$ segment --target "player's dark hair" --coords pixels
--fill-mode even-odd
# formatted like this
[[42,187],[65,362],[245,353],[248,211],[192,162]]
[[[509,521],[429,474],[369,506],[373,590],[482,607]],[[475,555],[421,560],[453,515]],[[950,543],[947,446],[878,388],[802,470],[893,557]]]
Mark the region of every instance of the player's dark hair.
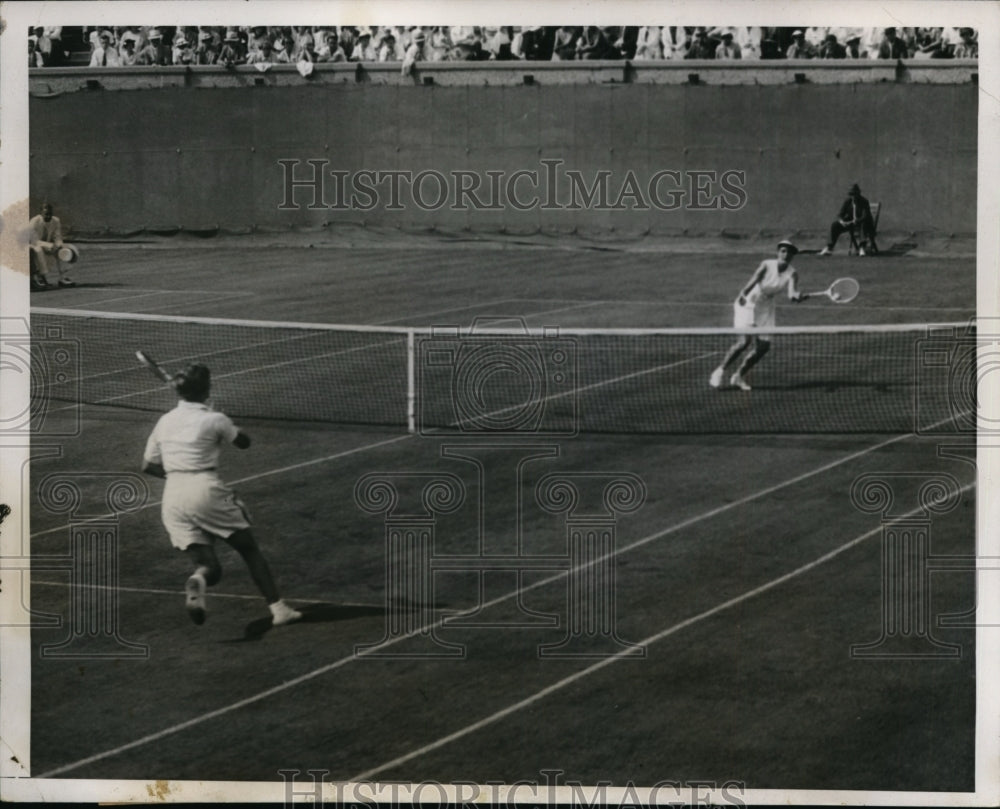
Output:
[[179,396],[188,401],[203,401],[207,398],[210,388],[211,380],[209,368],[202,363],[191,363],[174,376],[174,385]]

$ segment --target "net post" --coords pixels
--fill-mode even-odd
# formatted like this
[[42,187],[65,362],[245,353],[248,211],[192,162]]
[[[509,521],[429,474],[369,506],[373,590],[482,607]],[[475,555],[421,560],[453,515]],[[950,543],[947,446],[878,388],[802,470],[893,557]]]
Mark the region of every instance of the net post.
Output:
[[415,434],[415,330],[411,328],[407,330],[407,426],[409,434]]

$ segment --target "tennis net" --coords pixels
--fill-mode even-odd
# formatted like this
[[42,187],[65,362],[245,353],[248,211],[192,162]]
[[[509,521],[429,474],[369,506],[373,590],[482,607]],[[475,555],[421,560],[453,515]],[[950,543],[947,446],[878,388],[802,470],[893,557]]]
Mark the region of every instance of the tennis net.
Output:
[[753,392],[709,388],[709,376],[740,333],[733,329],[578,329],[373,327],[110,313],[33,307],[30,322],[36,345],[59,340],[77,353],[74,373],[49,374],[43,365],[32,371],[33,395],[40,402],[79,403],[164,411],[176,404],[172,390],[152,377],[135,359],[135,349],[146,349],[170,371],[199,360],[213,369],[212,405],[236,418],[395,426],[428,433],[481,433],[561,436],[584,432],[641,433],[843,433],[974,432],[977,336],[973,324],[963,323],[771,329],[772,349],[748,376]]

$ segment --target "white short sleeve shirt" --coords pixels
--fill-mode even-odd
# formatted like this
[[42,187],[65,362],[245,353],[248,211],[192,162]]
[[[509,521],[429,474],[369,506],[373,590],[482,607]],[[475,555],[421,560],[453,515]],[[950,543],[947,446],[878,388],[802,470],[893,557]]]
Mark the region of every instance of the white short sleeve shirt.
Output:
[[217,467],[222,446],[234,441],[240,431],[225,414],[213,410],[204,403],[192,402],[181,400],[175,408],[162,416],[158,421],[147,441],[144,456],[145,462],[161,464],[166,473],[207,471]]

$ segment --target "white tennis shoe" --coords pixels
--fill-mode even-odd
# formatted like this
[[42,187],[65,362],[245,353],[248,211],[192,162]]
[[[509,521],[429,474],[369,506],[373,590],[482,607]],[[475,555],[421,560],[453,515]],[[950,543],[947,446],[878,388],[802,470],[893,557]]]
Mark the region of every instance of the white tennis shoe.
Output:
[[205,598],[206,582],[203,575],[196,573],[189,577],[185,586],[186,600],[186,608],[191,619],[195,624],[200,625],[206,621],[206,607]]
[[738,388],[743,391],[751,391],[752,387],[746,382],[738,372],[731,375],[730,382],[731,385]]
[[722,385],[724,372],[724,368],[718,367],[712,373],[709,382],[710,386],[717,389]]
[[272,625],[279,626],[300,620],[303,616],[300,612],[288,606],[282,599],[269,605],[270,610],[272,614]]

